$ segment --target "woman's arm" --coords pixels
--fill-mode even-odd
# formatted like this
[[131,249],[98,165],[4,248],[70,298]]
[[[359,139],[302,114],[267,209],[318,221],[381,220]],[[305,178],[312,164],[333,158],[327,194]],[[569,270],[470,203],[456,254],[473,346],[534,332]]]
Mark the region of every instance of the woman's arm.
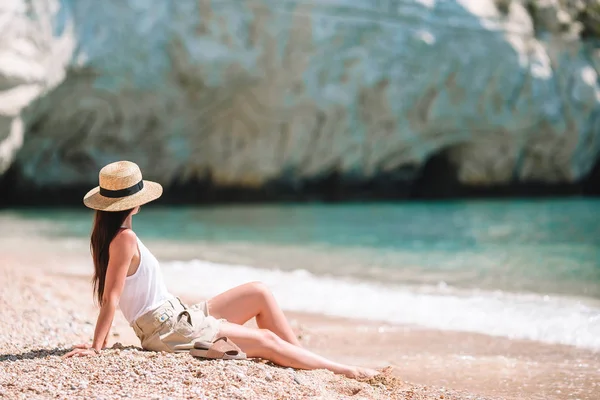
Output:
[[120,232],[113,240],[109,248],[109,264],[107,270],[102,305],[97,320],[92,346],[84,345],[75,346],[75,349],[65,355],[65,357],[89,355],[98,354],[106,342],[120,298],[131,261],[137,249],[137,240],[134,233],[130,230],[126,230]]

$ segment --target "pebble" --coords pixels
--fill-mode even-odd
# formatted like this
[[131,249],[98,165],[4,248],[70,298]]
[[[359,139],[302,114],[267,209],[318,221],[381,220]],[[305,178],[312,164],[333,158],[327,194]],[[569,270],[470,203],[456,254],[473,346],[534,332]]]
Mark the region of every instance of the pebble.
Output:
[[267,372],[265,375],[265,379],[268,383],[269,382],[273,381],[273,378],[271,374]]
[[295,382],[300,385],[304,385],[303,384],[299,378],[298,375],[294,374],[294,382]]

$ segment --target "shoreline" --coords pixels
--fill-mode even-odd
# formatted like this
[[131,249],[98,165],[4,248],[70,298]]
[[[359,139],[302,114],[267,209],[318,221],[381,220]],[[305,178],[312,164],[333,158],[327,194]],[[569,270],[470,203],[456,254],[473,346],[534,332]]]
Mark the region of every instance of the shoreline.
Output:
[[[600,354],[570,346],[554,345],[475,334],[445,331],[304,313],[285,312],[305,346],[331,359],[374,367],[395,366],[394,372],[404,381],[413,382],[390,388],[375,386],[362,388],[361,396],[368,398],[408,398],[407,390],[429,400],[444,394],[445,398],[560,399],[593,399],[600,388],[596,378],[600,367]],[[8,370],[24,373],[31,370],[50,368],[62,371],[62,375],[50,374],[48,385],[67,379],[65,365],[93,374],[83,360],[64,363],[48,352],[91,340],[97,311],[93,303],[89,278],[73,271],[83,271],[90,266],[89,254],[83,241],[61,238],[43,238],[36,234],[37,228],[25,226],[0,235],[0,306],[5,310],[6,318],[0,325],[0,365],[7,366],[5,374],[0,373],[1,394],[8,398],[24,393],[36,394],[44,398],[46,392],[24,391],[31,382],[17,382]],[[334,385],[332,391],[322,393],[323,398],[341,398],[350,395],[343,387],[357,384],[336,376],[333,384],[328,373],[322,371],[310,372],[299,371],[295,375],[311,383],[295,389],[304,390],[313,384],[322,388]],[[139,346],[139,342],[121,314],[117,313],[109,345],[119,342],[125,346]],[[166,371],[175,370],[191,363],[211,376],[213,368],[230,368],[229,363],[209,362],[166,356],[163,361],[168,364]],[[122,357],[154,363],[143,353],[109,350],[106,360],[93,362],[129,369],[123,362]],[[250,377],[256,364],[234,365]],[[293,384],[286,372],[278,382],[287,387]],[[89,383],[96,390],[114,390],[115,386],[104,384],[97,387]],[[197,297],[182,297],[184,301],[192,303],[204,297],[199,293]],[[155,253],[159,259],[168,258],[164,248]],[[59,397],[74,397],[69,390],[59,393]],[[280,373],[280,369],[268,367],[271,374]],[[187,384],[181,383],[183,399]],[[255,382],[254,386],[269,390]]]

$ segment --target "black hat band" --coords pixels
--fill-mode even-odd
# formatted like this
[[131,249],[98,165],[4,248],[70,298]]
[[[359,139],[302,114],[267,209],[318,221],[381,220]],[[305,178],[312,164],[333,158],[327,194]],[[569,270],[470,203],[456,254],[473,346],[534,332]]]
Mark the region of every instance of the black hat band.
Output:
[[111,190],[100,187],[99,194],[105,197],[112,198],[120,198],[129,196],[134,194],[142,190],[144,186],[143,183],[143,179],[141,181],[134,185],[130,187],[124,189],[116,190]]

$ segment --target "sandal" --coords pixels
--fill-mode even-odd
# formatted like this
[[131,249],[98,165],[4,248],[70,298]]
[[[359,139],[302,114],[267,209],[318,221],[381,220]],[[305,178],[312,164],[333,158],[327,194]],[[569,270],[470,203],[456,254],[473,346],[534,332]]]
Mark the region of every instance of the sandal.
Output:
[[199,341],[194,343],[194,348],[190,350],[190,354],[195,357],[198,357],[212,359],[235,360],[246,359],[246,354],[236,345],[226,337],[221,337],[212,342],[203,342]]

